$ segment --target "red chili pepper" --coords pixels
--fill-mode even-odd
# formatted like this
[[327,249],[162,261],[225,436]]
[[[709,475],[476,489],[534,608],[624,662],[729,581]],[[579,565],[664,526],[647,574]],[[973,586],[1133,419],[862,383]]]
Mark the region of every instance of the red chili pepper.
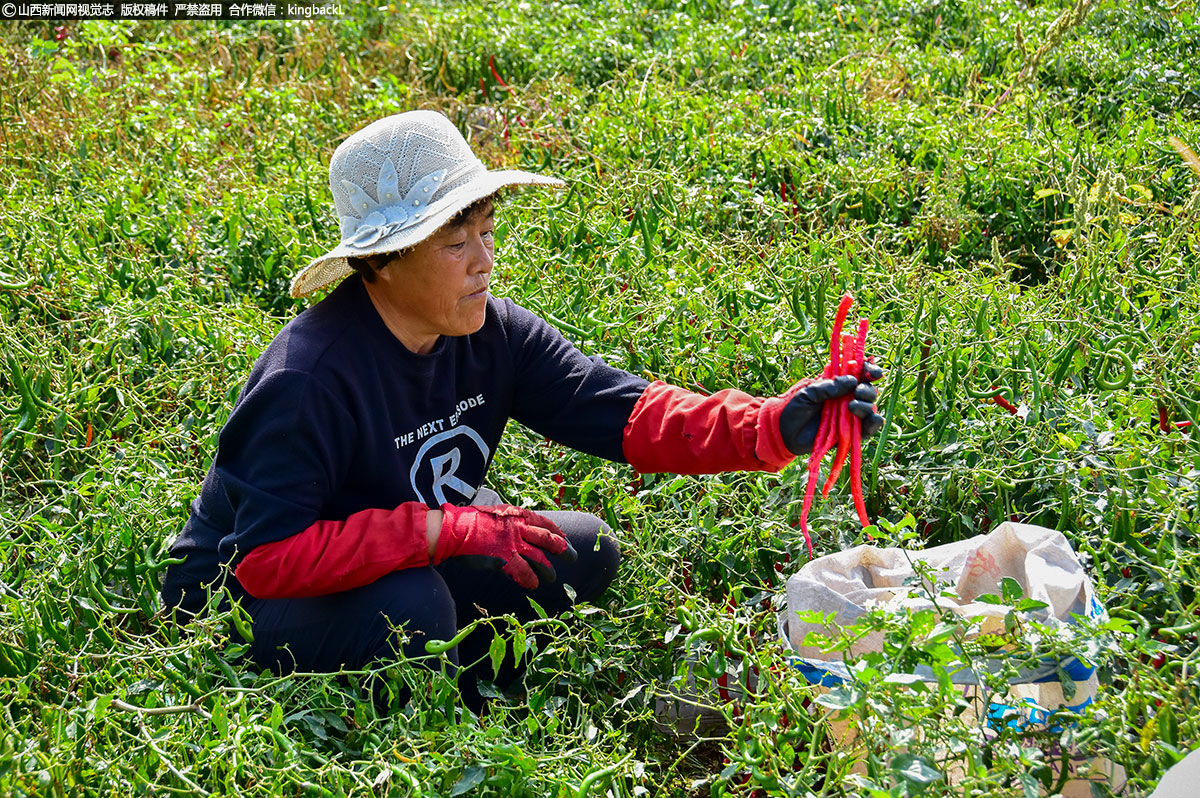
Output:
[[[863,363],[865,358],[865,343],[869,327],[869,319],[859,319],[858,330],[854,345],[854,359],[859,365],[860,370],[858,375],[861,381],[865,375]],[[874,358],[869,358],[870,362],[873,362]]]
[[1170,424],[1167,405],[1160,402],[1157,406],[1160,430],[1165,434],[1170,432]]
[[[837,427],[837,454],[828,476],[822,488],[822,498],[826,498],[841,472],[850,449],[850,414],[848,408],[849,397],[836,399],[833,403],[835,407],[834,411]],[[854,338],[848,335],[842,335],[841,374],[850,374],[856,367],[853,359],[854,345]]]
[[[871,524],[866,509],[863,491],[861,473],[862,464],[861,443],[862,426],[860,421],[854,418],[851,424],[851,432],[852,436],[850,452],[851,462],[851,491],[855,506],[860,522],[864,528]],[[857,363],[862,364],[865,356],[865,344],[870,320],[860,318],[858,333],[855,343],[854,354],[854,359]]]
[[[1014,415],[1018,413],[1018,408],[1013,405],[1002,396],[998,395],[992,398],[994,402],[1001,407],[1007,410]],[[999,386],[992,386],[993,390]]]
[[850,478],[852,498],[861,524],[864,528],[871,525],[866,508],[862,484],[861,469],[862,471],[861,438],[862,431],[861,422],[856,421],[852,426]]
[[506,90],[511,91],[511,87],[507,84],[499,74],[494,63],[494,55],[489,55],[488,66],[494,78],[500,86]]
[[[812,504],[819,475],[821,461],[824,456],[835,443],[837,438],[837,426],[834,402],[826,402],[823,407],[817,435],[808,465],[808,479],[800,517],[800,527],[805,539],[810,559],[815,557],[807,520]],[[838,346],[846,317],[853,302],[853,296],[847,292],[842,298],[835,316],[830,345],[830,361],[823,373],[823,377],[830,378],[840,374],[840,352]]]
[[830,345],[830,361],[824,376],[828,378],[840,375],[840,354],[839,345],[845,320],[853,302],[853,296],[847,292],[842,298],[835,316]]
[[731,697],[728,688],[728,673],[723,673],[717,678],[718,690],[718,696],[722,703],[731,703]]
[[[822,498],[826,497],[842,471],[847,456],[854,457],[856,448],[852,443],[852,430],[855,425],[856,420],[849,411],[848,405],[852,397],[848,396],[837,401],[840,413],[839,432],[839,448],[837,457],[822,490]],[[869,321],[860,318],[857,337],[843,336],[842,373],[854,375],[862,380],[865,342]],[[859,429],[859,441],[861,446],[861,429]]]
[[831,446],[834,435],[834,425],[827,419],[831,414],[824,411],[831,411],[831,403],[827,403],[823,409],[822,419],[810,458],[808,466],[808,479],[800,517],[800,527],[805,539],[810,559],[814,559],[815,555],[807,522],[808,514],[811,508],[819,475],[820,461]]

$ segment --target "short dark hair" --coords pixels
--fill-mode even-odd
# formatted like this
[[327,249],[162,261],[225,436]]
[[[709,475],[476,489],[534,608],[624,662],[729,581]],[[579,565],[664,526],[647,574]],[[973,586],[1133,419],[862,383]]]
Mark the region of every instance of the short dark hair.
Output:
[[[374,282],[377,272],[387,266],[391,261],[408,253],[412,247],[387,253],[369,255],[364,257],[351,257],[347,258],[349,266],[362,277],[364,282]],[[440,229],[458,227],[466,223],[481,213],[491,205],[495,205],[499,195],[497,191],[476,201],[461,210]]]
[[363,257],[351,257],[347,258],[348,265],[361,276],[364,282],[371,283],[376,279],[376,273],[383,268],[393,259],[401,256],[408,252],[409,248],[388,253],[376,254]]

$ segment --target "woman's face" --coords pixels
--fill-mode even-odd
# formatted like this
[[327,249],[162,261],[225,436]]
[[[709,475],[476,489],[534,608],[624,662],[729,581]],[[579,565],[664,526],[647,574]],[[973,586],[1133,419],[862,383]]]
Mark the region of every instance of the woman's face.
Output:
[[377,279],[365,285],[386,324],[409,350],[419,353],[430,352],[440,335],[459,336],[477,332],[484,323],[489,280],[494,261],[494,206],[489,202],[475,212],[442,229],[404,254],[394,259],[377,272]]

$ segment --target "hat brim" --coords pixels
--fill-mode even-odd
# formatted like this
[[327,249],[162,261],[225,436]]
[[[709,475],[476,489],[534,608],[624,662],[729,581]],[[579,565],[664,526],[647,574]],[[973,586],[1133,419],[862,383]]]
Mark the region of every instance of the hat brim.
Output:
[[411,247],[423,241],[437,231],[461,211],[477,201],[509,186],[530,185],[565,188],[565,181],[520,170],[484,171],[476,178],[430,206],[429,211],[420,222],[364,247],[343,243],[313,260],[292,279],[290,289],[291,297],[301,297],[337,281],[352,273],[348,259],[398,251]]

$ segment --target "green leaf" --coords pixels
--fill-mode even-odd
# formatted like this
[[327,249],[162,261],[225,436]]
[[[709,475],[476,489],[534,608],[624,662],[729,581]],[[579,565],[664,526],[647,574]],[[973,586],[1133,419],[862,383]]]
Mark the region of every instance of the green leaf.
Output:
[[1015,579],[1011,577],[1003,577],[1001,581],[1001,589],[1004,603],[1013,604],[1024,596],[1024,591],[1020,583]]
[[1158,715],[1159,736],[1164,741],[1173,746],[1177,744],[1178,736],[1178,723],[1174,712],[1170,705],[1165,704],[1160,709]]
[[228,713],[223,703],[217,703],[214,708],[212,714],[212,722],[214,726],[222,736],[228,736]]
[[93,718],[98,721],[104,717],[113,697],[109,694],[103,694],[95,697],[91,707]]
[[853,692],[845,686],[840,686],[827,693],[821,695],[816,698],[816,703],[831,709],[838,710],[843,710],[852,706],[854,697]]
[[1132,634],[1135,630],[1130,622],[1120,618],[1112,617],[1099,628],[1104,630],[1116,632]]
[[72,72],[73,68],[70,61],[62,57],[58,57],[53,60],[49,81],[53,83],[57,83],[71,80],[73,76]]
[[1036,191],[1034,194],[1034,199],[1043,199],[1047,197],[1061,194],[1061,190],[1050,188],[1044,188]]
[[1039,798],[1040,792],[1040,787],[1038,779],[1032,773],[1022,772],[1017,777],[1021,785],[1024,798]]
[[513,635],[512,647],[514,659],[519,662],[524,654],[527,646],[527,634],[523,626],[517,625],[514,630]]
[[932,609],[924,609],[914,612],[911,617],[912,621],[912,629],[911,634],[914,636],[922,636],[934,629],[938,619],[938,614]]
[[895,756],[891,763],[891,767],[898,777],[907,782],[914,788],[915,794],[920,794],[931,784],[943,780],[943,774],[926,758],[912,754],[905,753]]
[[1131,194],[1137,194],[1140,199],[1144,202],[1153,202],[1153,192],[1145,186],[1140,184],[1130,184],[1128,188]]
[[939,689],[942,694],[949,694],[955,691],[951,676],[942,663],[936,661],[931,667],[932,671],[938,682]]
[[615,702],[614,706],[622,706],[635,697],[647,686],[643,683],[638,685],[631,690],[620,699]]
[[489,656],[492,666],[494,674],[498,677],[501,666],[507,652],[507,640],[503,635],[497,632],[494,636],[489,649]]
[[484,768],[477,766],[470,766],[465,769],[462,776],[451,789],[450,796],[456,796],[461,795],[474,788],[483,782],[487,774]]
[[945,641],[954,637],[958,630],[958,625],[954,623],[941,622],[932,629],[927,639],[926,643],[940,643]]
[[1060,664],[1056,666],[1057,675],[1059,679],[1064,697],[1067,701],[1071,701],[1074,697],[1076,693],[1076,683],[1068,674]]
[[298,718],[303,721],[313,735],[320,740],[328,740],[328,734],[326,727],[321,718],[314,716],[313,714],[305,713]]

